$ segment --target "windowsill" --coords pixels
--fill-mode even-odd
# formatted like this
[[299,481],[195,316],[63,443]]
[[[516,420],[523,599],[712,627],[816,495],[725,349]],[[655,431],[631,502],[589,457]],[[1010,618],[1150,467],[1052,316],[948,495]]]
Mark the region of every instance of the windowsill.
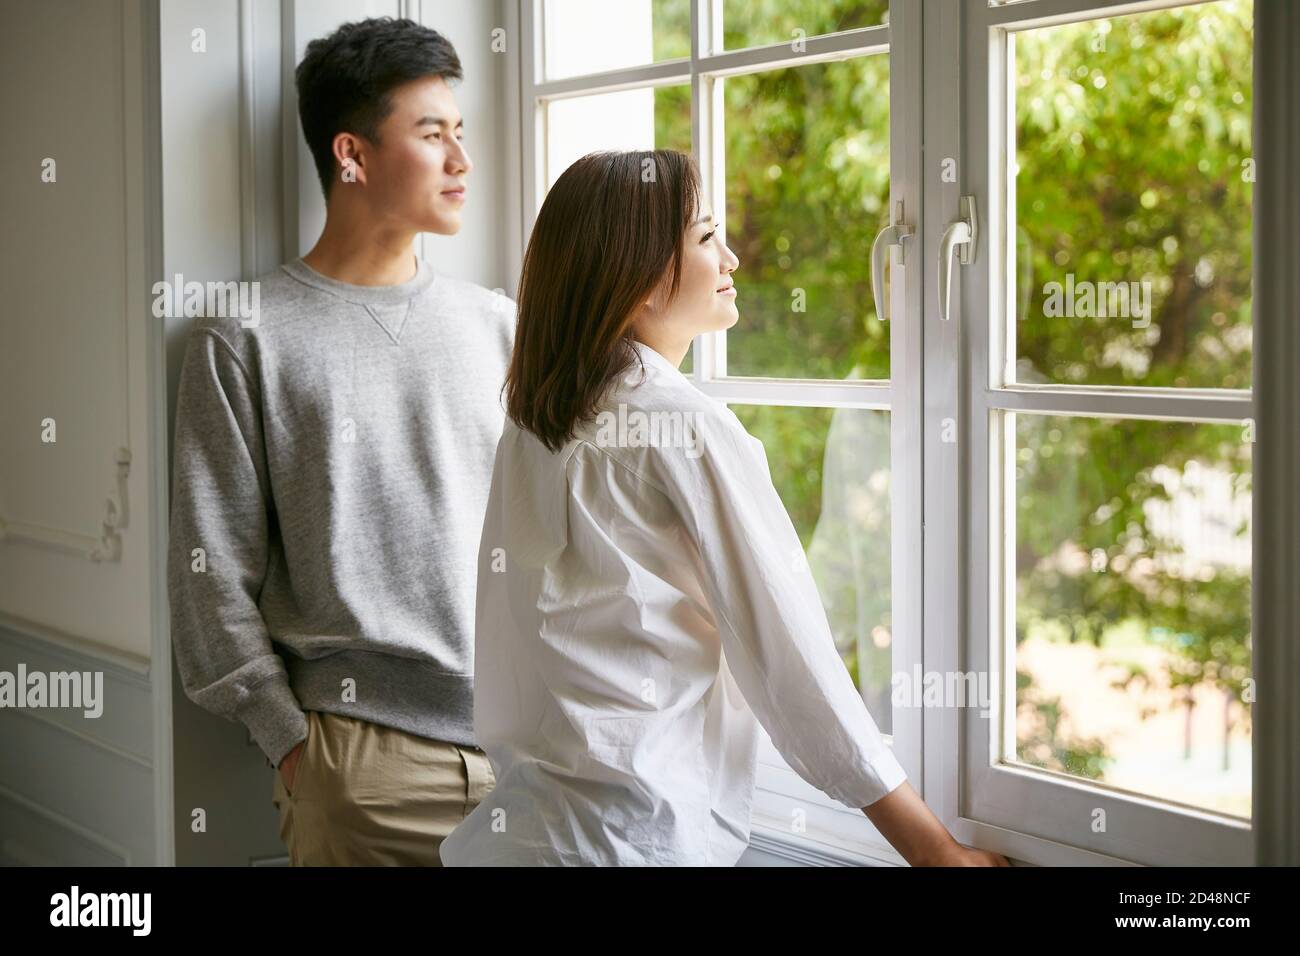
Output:
[[891,848],[850,840],[811,828],[803,833],[792,833],[780,820],[755,812],[752,817],[750,846],[756,849],[786,859],[797,864],[811,866],[871,866],[876,867],[907,866],[907,862]]
[[[779,756],[768,742],[761,750],[751,817],[751,847],[801,865],[828,866],[908,866],[905,860],[890,846],[861,811],[850,809],[815,789],[780,761]],[[951,828],[955,837],[966,846],[978,846],[1006,856],[1013,866],[1121,866],[1133,864],[1074,847],[966,819]]]
[[798,864],[820,866],[907,866],[906,861],[888,844],[862,812],[844,806],[810,785],[781,762],[776,752],[760,748],[760,759],[751,814],[751,847]]

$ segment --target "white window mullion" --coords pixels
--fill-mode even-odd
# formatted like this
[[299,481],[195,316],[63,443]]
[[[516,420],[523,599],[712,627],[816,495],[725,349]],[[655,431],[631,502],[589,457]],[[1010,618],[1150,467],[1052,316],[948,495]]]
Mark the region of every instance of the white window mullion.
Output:
[[[691,0],[691,64],[692,140],[695,159],[701,175],[704,203],[711,208],[724,241],[726,237],[725,145],[722,83],[711,76],[700,72],[696,64],[722,42],[722,0]],[[697,336],[694,347],[693,376],[700,383],[726,376],[726,332],[718,331]]]
[[535,91],[537,96],[545,98],[560,98],[568,96],[584,96],[648,86],[659,86],[687,82],[691,73],[690,60],[669,60],[655,63],[591,74],[581,74],[577,76],[539,82]]
[[[888,251],[891,258],[889,281],[890,369],[891,396],[890,423],[890,533],[892,662],[890,675],[909,675],[922,668],[924,656],[924,533],[923,455],[924,437],[933,423],[928,422],[923,404],[924,337],[923,324],[926,278],[930,273],[922,245],[925,172],[923,166],[923,39],[921,6],[909,0],[896,0],[890,4],[890,24],[884,28],[888,40],[890,103],[890,216],[914,229],[900,246]],[[891,718],[893,751],[919,793],[924,793],[922,708],[894,706]]]
[[[887,52],[891,45],[891,25],[885,24],[824,36],[806,38],[800,51],[796,52],[791,42],[731,51],[718,51],[697,60],[696,67],[699,71],[719,75],[755,72],[761,70],[771,70]],[[705,4],[713,0],[699,0]]]
[[1250,392],[1187,390],[1183,395],[1172,389],[1106,388],[1084,388],[1053,386],[1010,386],[1002,388],[985,388],[976,399],[987,408],[1057,415],[1075,415],[1192,421],[1242,423],[1254,416],[1254,401]]
[[[922,57],[927,66],[924,88],[925,191],[918,240],[912,249],[929,279],[923,283],[924,378],[923,505],[923,576],[925,591],[923,665],[926,674],[948,674],[981,666],[975,661],[963,660],[960,650],[962,592],[976,551],[963,551],[960,523],[965,511],[963,477],[981,438],[980,420],[966,402],[965,383],[981,366],[982,339],[976,315],[959,295],[949,320],[939,319],[937,269],[941,234],[946,224],[958,216],[960,195],[975,192],[962,147],[961,82],[963,44],[962,17],[953,15],[950,0],[923,0],[922,9],[926,30]],[[924,762],[924,799],[960,842],[1007,851],[980,839],[961,818],[959,764],[962,727],[959,709],[923,708]],[[975,297],[979,278],[972,268],[958,268],[953,292]],[[977,263],[990,254],[993,234],[985,228],[976,250]],[[957,163],[956,182],[946,182],[940,172],[946,159]],[[978,98],[973,96],[972,119],[978,123]]]
[[986,1],[978,19],[983,26],[1041,27],[1096,17],[1110,17],[1178,6],[1192,6],[1199,3],[1208,3],[1214,0],[1033,0],[1027,3],[1015,0],[990,6]]
[[857,408],[889,411],[893,403],[894,388],[889,382],[795,382],[766,379],[730,378],[700,382],[697,386],[704,392],[724,402],[831,408]]

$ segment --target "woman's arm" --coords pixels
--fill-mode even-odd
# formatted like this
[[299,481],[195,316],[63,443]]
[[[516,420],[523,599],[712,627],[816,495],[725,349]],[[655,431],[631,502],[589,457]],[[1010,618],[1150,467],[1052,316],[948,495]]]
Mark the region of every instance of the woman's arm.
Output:
[[819,594],[800,541],[772,481],[762,445],[735,422],[711,410],[696,419],[698,455],[690,456],[671,446],[647,456],[643,468],[673,502],[698,553],[703,587],[715,618],[725,660],[751,710],[789,766],[807,782],[847,807],[864,808],[883,834],[913,865],[993,865],[996,861],[960,847],[906,781],[905,772],[880,733],[837,650]]
[[904,782],[880,800],[861,809],[877,829],[911,866],[1010,866],[1005,857],[986,851],[967,848],[958,843],[910,785]]

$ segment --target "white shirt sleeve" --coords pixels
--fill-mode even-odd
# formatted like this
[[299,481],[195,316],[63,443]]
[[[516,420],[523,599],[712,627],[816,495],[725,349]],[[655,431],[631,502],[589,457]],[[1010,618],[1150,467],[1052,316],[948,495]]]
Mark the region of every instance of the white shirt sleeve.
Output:
[[837,651],[823,605],[796,532],[772,482],[763,447],[724,406],[719,413],[697,416],[695,448],[662,448],[654,458],[664,473],[656,476],[675,505],[702,559],[705,592],[711,602],[726,660],[752,711],[790,767],[809,783],[847,806],[862,808],[875,802],[903,783],[907,776],[883,739]]

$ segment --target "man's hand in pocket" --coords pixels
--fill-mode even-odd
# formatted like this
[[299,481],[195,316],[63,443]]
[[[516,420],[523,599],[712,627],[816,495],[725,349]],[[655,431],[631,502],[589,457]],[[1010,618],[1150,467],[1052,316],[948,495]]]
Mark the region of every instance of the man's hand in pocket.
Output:
[[278,770],[287,790],[292,793],[295,779],[297,764],[307,739],[305,739],[297,744],[285,755],[280,764]]

